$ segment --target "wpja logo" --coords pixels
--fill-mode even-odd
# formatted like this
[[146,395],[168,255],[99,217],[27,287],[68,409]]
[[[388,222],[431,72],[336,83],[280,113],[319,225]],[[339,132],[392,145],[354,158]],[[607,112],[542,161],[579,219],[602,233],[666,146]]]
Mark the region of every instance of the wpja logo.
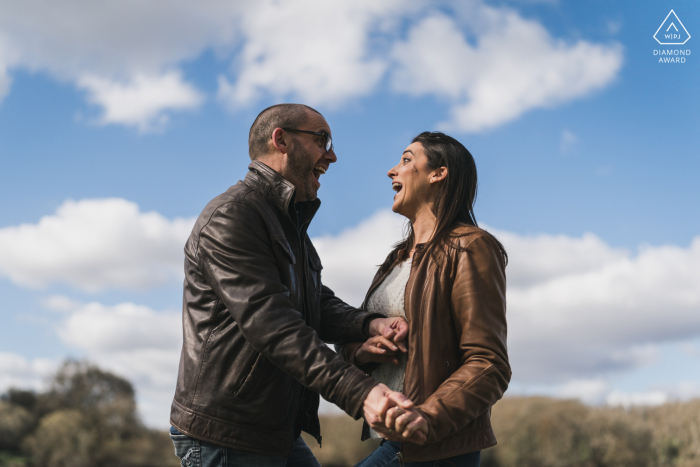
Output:
[[653,36],[660,45],[681,45],[686,43],[690,39],[690,35],[674,11],[671,10],[659,28]]
[[[683,45],[690,39],[690,35],[680,19],[672,9],[657,30],[653,37],[660,45]],[[669,48],[665,49],[653,49],[653,55],[659,57],[658,63],[686,63],[686,57],[692,53],[689,49],[684,49]]]

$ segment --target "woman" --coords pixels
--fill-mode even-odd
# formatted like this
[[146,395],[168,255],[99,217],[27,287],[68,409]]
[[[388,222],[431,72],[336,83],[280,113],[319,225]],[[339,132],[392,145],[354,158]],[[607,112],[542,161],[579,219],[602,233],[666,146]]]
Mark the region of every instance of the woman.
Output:
[[384,437],[379,449],[356,466],[402,465],[409,466],[435,465],[437,459],[448,460],[454,466],[479,466],[480,450],[497,444],[490,423],[490,408],[505,392],[511,375],[506,346],[505,268],[507,257],[502,245],[492,236],[477,226],[473,211],[477,182],[475,163],[469,151],[455,139],[438,132],[424,132],[417,136],[402,154],[399,164],[388,172],[395,194],[392,209],[410,220],[406,238],[397,245],[378,270],[362,307],[387,316],[405,316],[409,326],[407,355],[395,355],[396,347],[384,337],[372,338],[364,343],[348,344],[341,349],[345,358],[363,368],[392,389],[402,392],[416,404],[412,411],[390,408],[386,416],[386,428],[371,430],[365,425],[362,438]]

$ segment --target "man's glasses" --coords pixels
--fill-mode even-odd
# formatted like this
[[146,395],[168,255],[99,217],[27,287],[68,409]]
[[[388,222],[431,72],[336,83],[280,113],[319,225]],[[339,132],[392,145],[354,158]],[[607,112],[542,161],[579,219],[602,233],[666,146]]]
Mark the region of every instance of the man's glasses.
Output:
[[305,130],[296,129],[290,128],[281,128],[286,131],[293,132],[304,133],[319,136],[323,138],[325,142],[324,146],[327,153],[328,152],[333,149],[333,145],[331,135],[324,132],[316,132]]

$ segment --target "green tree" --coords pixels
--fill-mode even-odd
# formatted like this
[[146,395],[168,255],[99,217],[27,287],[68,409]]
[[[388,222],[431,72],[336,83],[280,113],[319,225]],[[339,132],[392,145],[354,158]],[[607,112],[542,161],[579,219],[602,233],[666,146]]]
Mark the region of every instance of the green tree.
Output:
[[0,400],[0,451],[8,451],[14,453],[20,452],[21,442],[24,437],[31,431],[34,425],[34,418],[30,412],[24,407]]
[[38,428],[24,440],[23,447],[30,456],[34,464],[46,467],[134,467],[178,465],[167,433],[152,431],[143,426],[137,414],[133,387],[129,381],[84,362],[67,361],[56,374],[48,391],[37,396],[35,410],[41,417]]

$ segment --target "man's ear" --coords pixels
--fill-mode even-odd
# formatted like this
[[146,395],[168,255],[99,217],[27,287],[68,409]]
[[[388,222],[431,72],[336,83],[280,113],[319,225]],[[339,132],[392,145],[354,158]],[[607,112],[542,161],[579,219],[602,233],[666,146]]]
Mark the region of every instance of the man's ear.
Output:
[[445,167],[439,167],[438,169],[434,170],[431,174],[429,179],[430,183],[436,183],[441,181],[447,178],[448,172],[447,168]]
[[288,133],[283,130],[284,129],[277,127],[273,132],[271,137],[272,143],[275,149],[281,153],[286,154],[289,150],[289,144]]

